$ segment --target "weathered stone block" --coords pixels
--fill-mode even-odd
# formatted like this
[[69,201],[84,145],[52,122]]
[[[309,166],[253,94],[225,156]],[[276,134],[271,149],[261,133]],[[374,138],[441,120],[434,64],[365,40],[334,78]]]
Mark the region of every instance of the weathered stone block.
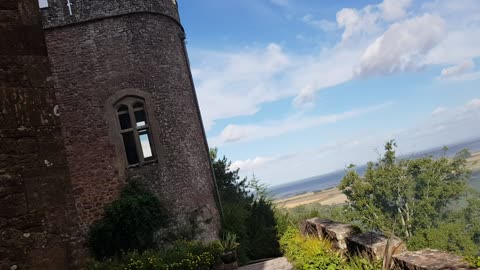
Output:
[[302,234],[307,235],[312,235],[317,236],[322,239],[327,239],[331,240],[334,248],[338,249],[343,250],[347,249],[346,241],[346,237],[359,233],[360,233],[360,229],[354,225],[335,222],[331,220],[327,219],[316,218],[312,218],[304,221],[301,226],[301,230]]
[[[389,237],[379,233],[372,232],[365,233],[354,235],[348,237],[346,242],[349,253],[354,254],[366,254],[373,258],[379,259],[383,257],[385,253],[387,244]],[[402,252],[406,250],[406,246],[404,242],[400,239],[394,237],[390,247],[392,254],[396,254]]]
[[477,269],[477,268],[469,266],[463,259],[462,257],[441,251],[430,249],[426,249],[419,251],[407,251],[393,256],[394,260],[394,269],[417,270],[429,270],[452,269]]
[[361,232],[359,228],[353,225],[334,222],[326,224],[323,228],[324,233],[325,231],[325,238],[331,240],[334,248],[342,250],[346,250],[347,246],[346,241],[347,237],[352,236]]
[[321,238],[323,238],[325,234],[324,230],[322,229],[326,226],[325,225],[330,223],[334,223],[334,221],[327,219],[323,219],[317,217],[309,219],[308,219],[304,221],[300,224],[300,230],[303,235],[307,235],[314,236]]

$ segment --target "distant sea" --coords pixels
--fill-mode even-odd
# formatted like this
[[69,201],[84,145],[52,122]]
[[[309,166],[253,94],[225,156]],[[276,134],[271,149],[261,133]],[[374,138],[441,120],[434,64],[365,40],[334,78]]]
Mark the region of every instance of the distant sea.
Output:
[[[309,192],[313,192],[335,187],[339,184],[341,180],[345,175],[345,170],[343,169],[326,174],[295,181],[281,185],[270,187],[270,192],[277,198],[284,198]],[[447,156],[451,157],[461,150],[466,149],[473,153],[480,151],[480,138],[456,144],[448,145]],[[416,153],[405,155],[400,158],[406,159],[417,158],[430,155],[436,158],[440,157],[444,155],[443,147],[439,147]],[[480,190],[480,171],[476,171],[472,176],[472,182],[475,189]],[[356,168],[358,173],[363,174],[368,166],[363,165]]]

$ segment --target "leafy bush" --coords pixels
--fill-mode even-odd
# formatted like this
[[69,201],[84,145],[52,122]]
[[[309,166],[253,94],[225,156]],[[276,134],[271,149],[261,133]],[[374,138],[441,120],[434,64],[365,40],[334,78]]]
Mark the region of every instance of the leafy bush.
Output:
[[105,208],[104,217],[91,226],[88,236],[88,246],[93,256],[98,259],[101,259],[121,256],[122,252],[137,250],[140,252],[154,247],[154,233],[167,223],[167,215],[158,198],[138,182],[130,181],[124,188],[119,199],[113,202]]
[[220,250],[218,244],[212,244],[205,246],[197,242],[192,242],[178,241],[171,248],[164,250],[148,250],[141,253],[137,251],[129,252],[123,255],[121,260],[114,261],[110,259],[103,262],[93,262],[88,266],[88,270],[208,270],[212,268],[219,258]]
[[332,246],[330,242],[326,240],[322,240],[314,237],[306,237],[301,235],[297,228],[290,226],[286,230],[280,240],[280,243],[282,250],[289,261],[294,265],[295,269],[302,270],[324,269],[331,270],[339,269],[354,270],[377,270],[381,269],[381,264],[378,262],[372,262],[365,257],[344,258],[338,253],[332,250]]
[[466,260],[469,263],[474,267],[480,268],[480,256],[469,256],[471,257],[467,257]]
[[466,230],[466,224],[459,222],[452,222],[450,223],[444,223],[435,228],[423,229],[418,231],[414,236],[409,239],[408,244],[409,248],[416,250],[427,248],[432,248],[469,256],[478,254],[480,248],[474,243],[472,233]]

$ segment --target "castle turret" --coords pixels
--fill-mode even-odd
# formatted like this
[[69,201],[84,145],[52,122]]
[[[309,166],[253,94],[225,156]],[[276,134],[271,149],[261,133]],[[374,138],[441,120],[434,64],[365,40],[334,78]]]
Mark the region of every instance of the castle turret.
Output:
[[37,0],[0,1],[0,225],[0,269],[46,269],[57,270],[77,268],[80,263],[78,259],[83,257],[76,225],[76,215],[60,122],[47,53]]
[[179,19],[176,1],[172,0],[48,0],[48,7],[42,9],[43,22],[50,62],[52,66],[54,83],[70,169],[75,203],[83,233],[96,220],[102,216],[104,207],[118,197],[121,188],[127,179],[140,180],[156,193],[173,215],[178,227],[190,226],[189,222],[195,220],[201,228],[198,238],[207,241],[217,238],[220,220],[216,202],[216,190],[203,128],[184,43],[185,34]]

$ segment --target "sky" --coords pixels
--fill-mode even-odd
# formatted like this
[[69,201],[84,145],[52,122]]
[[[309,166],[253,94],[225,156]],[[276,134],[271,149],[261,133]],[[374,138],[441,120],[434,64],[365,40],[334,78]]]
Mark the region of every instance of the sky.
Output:
[[188,49],[193,75],[209,146],[218,148],[220,153],[232,161],[232,168],[239,168],[242,176],[255,176],[271,186],[339,170],[352,163],[360,165],[378,158],[386,141],[392,139],[397,141],[399,154],[413,153],[435,147],[480,137],[480,0],[432,0],[428,1],[400,0],[368,1],[360,0],[247,0],[237,1],[213,0],[191,1],[178,1],[182,23],[186,30]]
[[178,1],[182,23],[186,29],[189,55],[203,119],[210,147],[218,147],[220,154],[231,160],[233,168],[239,168],[242,176],[255,176],[271,186],[322,174],[344,168],[351,163],[360,164],[377,159],[386,141],[392,139],[397,141],[399,154],[413,153],[435,147],[480,137],[480,0],[433,0],[429,1],[397,0],[372,1],[256,0],[229,1],[219,0],[187,1]]

